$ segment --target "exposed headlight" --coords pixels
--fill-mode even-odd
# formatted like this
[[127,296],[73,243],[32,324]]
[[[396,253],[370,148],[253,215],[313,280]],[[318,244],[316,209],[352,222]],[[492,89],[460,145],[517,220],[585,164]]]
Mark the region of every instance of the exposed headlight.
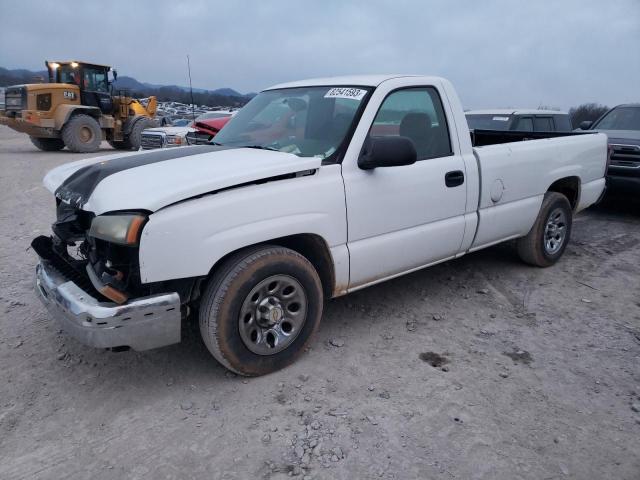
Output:
[[146,220],[145,216],[133,214],[125,214],[123,215],[108,215],[98,216],[93,219],[89,232],[90,236],[110,242],[122,245],[133,246],[137,245],[140,237],[140,233]]
[[171,135],[167,135],[166,139],[167,143],[167,144],[174,145],[180,145],[184,142],[181,136]]

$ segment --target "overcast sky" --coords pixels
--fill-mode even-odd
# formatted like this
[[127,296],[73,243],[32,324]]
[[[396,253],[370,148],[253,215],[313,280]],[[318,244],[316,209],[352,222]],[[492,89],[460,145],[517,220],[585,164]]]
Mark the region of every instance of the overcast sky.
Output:
[[42,69],[45,59],[79,59],[113,65],[121,73],[149,83],[187,85],[186,54],[190,54],[194,87],[213,89],[227,86],[243,92],[256,91],[279,82],[312,77],[369,73],[413,73],[445,76],[454,83],[466,108],[555,106],[565,108],[584,102],[597,102],[609,105],[640,100],[640,0],[496,0],[290,1],[110,0],[105,2],[57,0],[51,1],[2,1],[2,20],[0,28],[0,67]]

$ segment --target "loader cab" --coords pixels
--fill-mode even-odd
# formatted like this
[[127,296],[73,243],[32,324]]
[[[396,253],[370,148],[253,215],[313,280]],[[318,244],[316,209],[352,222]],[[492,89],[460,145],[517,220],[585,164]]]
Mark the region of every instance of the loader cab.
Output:
[[103,114],[111,114],[113,109],[113,103],[110,91],[110,83],[108,77],[108,73],[112,67],[101,65],[73,61],[69,62],[45,62],[49,73],[49,81],[52,83],[64,83],[76,85],[80,90],[81,104],[100,108]]

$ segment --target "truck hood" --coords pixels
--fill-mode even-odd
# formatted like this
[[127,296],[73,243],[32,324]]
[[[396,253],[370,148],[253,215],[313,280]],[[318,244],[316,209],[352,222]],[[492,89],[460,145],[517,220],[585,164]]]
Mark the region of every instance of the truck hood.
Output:
[[193,128],[187,126],[185,127],[177,127],[174,126],[170,127],[158,127],[145,129],[143,133],[164,133],[168,135],[179,135],[183,136],[190,132],[194,130]]
[[125,210],[144,210],[152,212],[176,202],[222,189],[260,180],[320,168],[321,159],[314,157],[299,157],[294,154],[249,148],[236,148],[206,145],[164,150],[152,150],[145,152],[133,152],[94,158],[66,164],[51,170],[44,178],[44,186],[63,202],[98,215],[106,212]]
[[590,130],[588,131],[593,131],[607,134],[609,139],[626,140],[633,140],[640,141],[640,131],[636,130],[611,130],[597,129]]

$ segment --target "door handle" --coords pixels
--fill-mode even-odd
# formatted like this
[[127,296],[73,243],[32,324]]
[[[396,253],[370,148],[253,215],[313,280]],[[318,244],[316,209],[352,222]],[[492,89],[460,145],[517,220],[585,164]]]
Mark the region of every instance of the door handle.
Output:
[[459,170],[454,171],[450,171],[445,174],[445,185],[450,188],[458,186],[464,184],[464,173]]

